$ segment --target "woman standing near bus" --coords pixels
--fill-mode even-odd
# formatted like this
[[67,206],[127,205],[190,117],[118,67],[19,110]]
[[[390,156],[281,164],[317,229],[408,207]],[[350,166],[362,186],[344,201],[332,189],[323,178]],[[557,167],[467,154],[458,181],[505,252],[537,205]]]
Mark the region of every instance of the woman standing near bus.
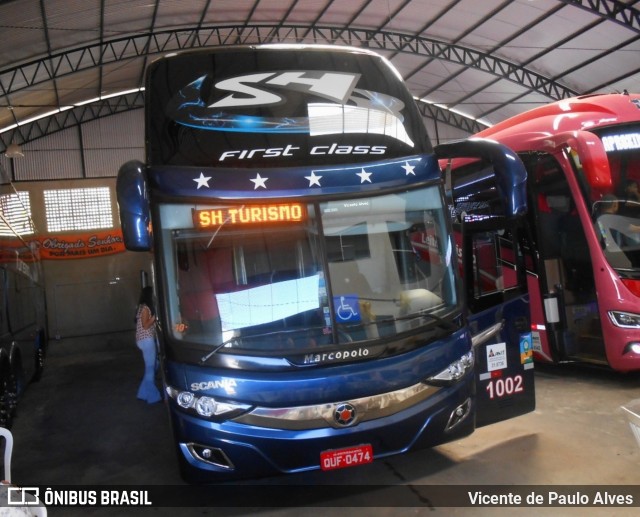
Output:
[[153,309],[153,291],[151,286],[147,286],[142,289],[139,300],[136,316],[136,343],[138,347],[142,352],[145,366],[144,376],[137,392],[137,398],[144,400],[148,403],[153,403],[158,402],[162,399],[160,393],[154,382],[156,359],[156,344],[155,325],[156,319]]

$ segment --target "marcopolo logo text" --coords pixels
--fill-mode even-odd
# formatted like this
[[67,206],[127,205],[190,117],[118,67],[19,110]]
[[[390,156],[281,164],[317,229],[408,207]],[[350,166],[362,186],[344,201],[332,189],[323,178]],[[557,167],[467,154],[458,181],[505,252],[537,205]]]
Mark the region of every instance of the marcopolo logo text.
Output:
[[340,351],[308,354],[304,358],[304,364],[314,364],[328,362],[346,361],[352,359],[364,358],[370,355],[370,350],[367,348],[359,348],[357,349]]

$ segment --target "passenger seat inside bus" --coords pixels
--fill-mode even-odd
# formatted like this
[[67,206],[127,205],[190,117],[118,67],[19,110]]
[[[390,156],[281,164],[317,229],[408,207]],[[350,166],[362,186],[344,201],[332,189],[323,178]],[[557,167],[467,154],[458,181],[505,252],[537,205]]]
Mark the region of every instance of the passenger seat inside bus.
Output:
[[355,260],[349,260],[345,261],[329,262],[329,270],[331,277],[331,282],[334,295],[342,295],[353,294],[359,297],[365,297],[371,295],[372,291],[368,281],[365,276],[361,273]]
[[235,291],[235,285],[233,281],[232,258],[230,249],[221,248],[213,250],[197,251],[192,254],[192,259],[187,270],[179,269],[179,288],[180,306],[182,317],[187,320],[190,330],[195,331],[219,332],[220,328],[218,307],[215,295],[219,293]]

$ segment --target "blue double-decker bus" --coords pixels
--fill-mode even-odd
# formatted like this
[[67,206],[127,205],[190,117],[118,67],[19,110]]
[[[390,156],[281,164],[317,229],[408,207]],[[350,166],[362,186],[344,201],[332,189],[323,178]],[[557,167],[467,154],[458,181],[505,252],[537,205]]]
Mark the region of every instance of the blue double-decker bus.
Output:
[[[129,250],[153,251],[164,389],[183,478],[189,481],[214,481],[353,466],[414,449],[433,446],[468,435],[476,426],[530,411],[534,404],[531,364],[521,352],[530,329],[505,322],[503,306],[472,331],[457,264],[458,260],[438,157],[480,156],[496,164],[496,187],[503,193],[505,218],[516,221],[526,210],[523,163],[505,148],[490,142],[459,142],[433,149],[414,101],[399,75],[384,58],[366,50],[334,47],[258,46],[184,52],[161,58],[149,66],[146,82],[146,163],[128,161],[118,173],[117,192],[125,244]],[[499,395],[490,397],[482,419],[476,417],[476,384],[493,382],[497,375],[507,379]]]

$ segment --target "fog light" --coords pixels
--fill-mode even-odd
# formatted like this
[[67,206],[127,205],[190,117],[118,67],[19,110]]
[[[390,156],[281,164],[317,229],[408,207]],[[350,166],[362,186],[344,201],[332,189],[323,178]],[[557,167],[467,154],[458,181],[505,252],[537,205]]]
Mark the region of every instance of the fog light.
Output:
[[624,349],[623,354],[630,353],[639,354],[640,356],[640,342],[629,342],[631,343],[627,343]]
[[189,454],[195,459],[224,469],[233,469],[235,468],[233,464],[226,454],[221,449],[197,444],[191,443],[185,445]]
[[471,400],[467,399],[463,404],[454,409],[449,418],[445,431],[448,431],[454,428],[468,416],[471,410]]

